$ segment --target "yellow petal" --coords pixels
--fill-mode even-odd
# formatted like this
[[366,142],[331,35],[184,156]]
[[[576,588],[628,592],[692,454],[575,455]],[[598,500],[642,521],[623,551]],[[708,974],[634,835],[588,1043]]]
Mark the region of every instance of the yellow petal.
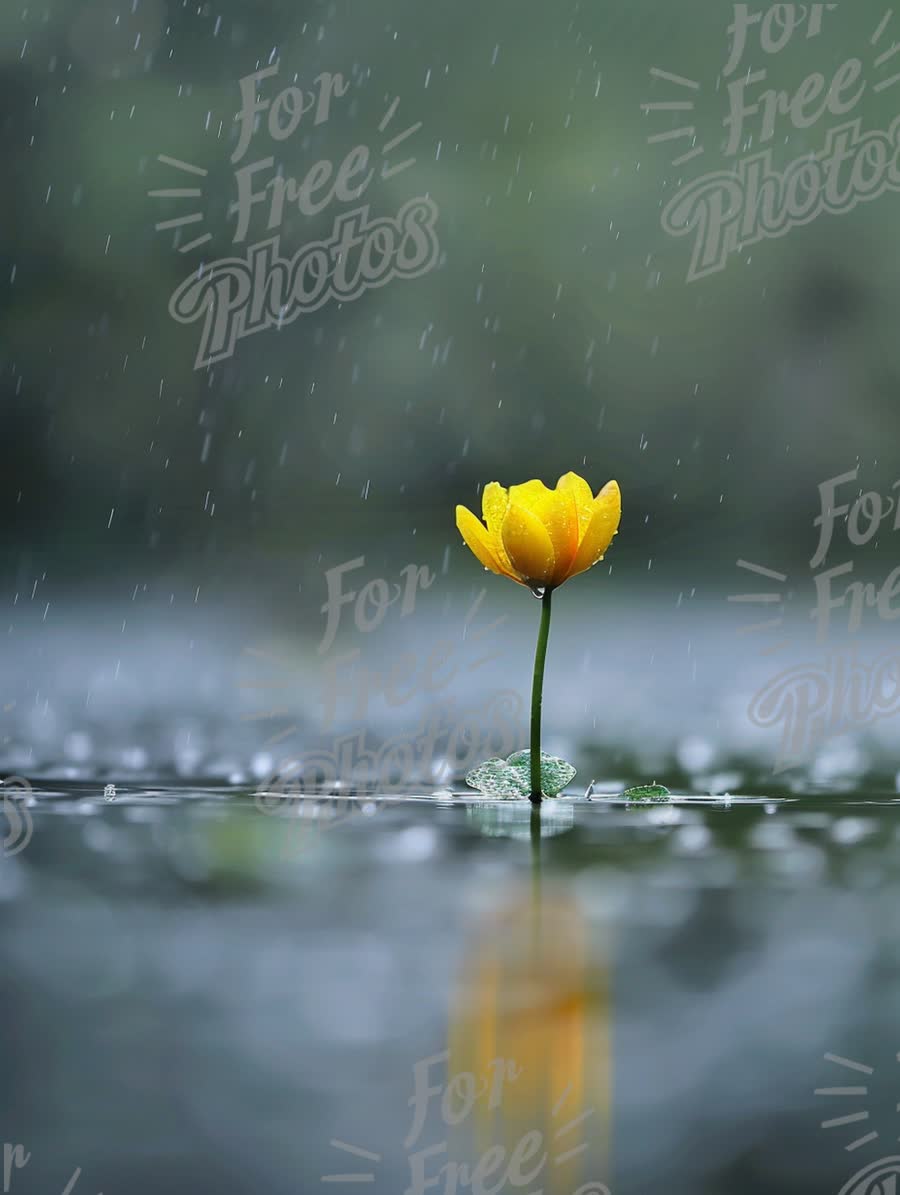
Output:
[[594,499],[592,516],[566,577],[572,577],[590,568],[602,558],[618,528],[621,515],[621,497],[618,485],[615,481],[609,481]]
[[551,492],[541,480],[531,480],[527,482],[511,486],[509,492],[509,501],[515,501],[519,505],[533,511]]
[[561,476],[557,484],[557,491],[565,491],[571,494],[575,503],[578,517],[579,544],[590,522],[593,512],[594,497],[590,487],[586,480],[573,472]]
[[506,489],[497,482],[491,482],[486,485],[483,492],[482,501],[483,514],[484,520],[490,532],[499,536],[501,524],[509,502],[509,496]]
[[502,542],[501,533],[502,521],[507,509],[509,501],[509,495],[506,489],[497,482],[491,482],[486,485],[482,497],[482,504],[484,521],[487,525],[489,533],[496,556],[501,566],[501,570],[507,575],[512,575],[513,571]]
[[539,518],[528,509],[513,501],[512,496],[503,520],[501,531],[502,541],[512,568],[523,584],[531,586],[546,586],[552,582],[555,560],[553,547],[548,532]]
[[473,513],[459,504],[456,508],[456,524],[466,544],[483,566],[500,575],[509,575],[502,567],[489,532]]
[[554,571],[547,583],[557,585],[567,576],[569,566],[577,550],[579,538],[576,507],[568,491],[551,490],[537,479],[510,488],[509,500],[526,509],[542,523],[550,539],[554,554]]
[[579,547],[579,526],[576,504],[570,492],[563,489],[550,491],[551,500],[547,505],[543,520],[553,545],[555,562],[552,584],[559,585],[569,576],[569,569]]

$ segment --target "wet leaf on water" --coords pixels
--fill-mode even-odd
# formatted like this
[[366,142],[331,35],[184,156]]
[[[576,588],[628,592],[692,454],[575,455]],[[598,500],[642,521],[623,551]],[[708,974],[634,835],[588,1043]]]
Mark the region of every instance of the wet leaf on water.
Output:
[[[512,754],[505,760],[499,757],[491,758],[473,769],[466,775],[466,784],[489,797],[515,799],[528,798],[531,791],[530,766],[530,751],[526,749]],[[564,759],[541,752],[541,787],[545,797],[556,797],[576,775],[576,769]]]
[[671,799],[669,790],[663,785],[655,784],[635,786],[626,790],[620,795],[630,801],[638,801],[665,802]]

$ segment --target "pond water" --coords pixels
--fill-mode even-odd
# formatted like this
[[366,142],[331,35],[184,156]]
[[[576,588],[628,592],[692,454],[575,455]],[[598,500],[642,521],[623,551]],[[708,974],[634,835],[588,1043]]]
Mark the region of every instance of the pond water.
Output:
[[[483,726],[499,699],[525,706],[538,606],[478,587],[422,594],[415,616],[320,647],[324,621],[299,633],[287,615],[267,621],[257,609],[142,611],[135,636],[110,636],[131,614],[129,600],[72,612],[65,630],[22,614],[5,656],[11,687],[0,739],[5,814],[0,868],[3,1071],[0,1100],[11,1193],[52,1192],[100,1193],[373,1191],[385,1195],[566,1195],[853,1191],[891,1195],[900,1098],[896,1020],[900,986],[900,854],[895,747],[890,719],[868,716],[819,736],[798,766],[779,768],[779,738],[811,689],[781,684],[815,659],[817,685],[837,653],[809,644],[809,618],[798,617],[796,640],[773,657],[737,633],[733,608],[673,586],[672,601],[618,603],[597,620],[591,603],[574,595],[552,633],[545,702],[544,747],[577,765],[575,781],[534,820],[527,801],[485,801],[468,789],[429,717]],[[289,759],[339,757],[344,787],[315,797],[260,796]],[[441,673],[454,682],[395,703],[381,682],[405,651],[432,680],[431,652],[446,639]],[[363,764],[399,741],[417,746],[412,766],[385,791]],[[628,786],[656,781],[677,794],[667,803],[628,803],[617,796]],[[864,661],[888,647],[887,627],[853,645]],[[749,714],[761,694],[775,694],[769,726]],[[849,673],[826,682],[829,694],[856,695]],[[358,649],[361,672],[328,671]],[[488,640],[473,635],[505,616]]]
[[248,786],[119,787],[113,797],[92,781],[32,786],[30,840],[0,859],[4,1072],[0,1095],[5,1140],[32,1155],[11,1190],[63,1191],[76,1169],[78,1192],[244,1192],[373,1191],[674,1192],[838,1191],[870,1166],[872,1192],[897,1148],[900,965],[900,827],[891,793],[687,798],[640,806],[607,797],[547,802],[537,823],[528,804],[454,796],[381,799],[375,794],[340,808],[298,802],[266,816]]

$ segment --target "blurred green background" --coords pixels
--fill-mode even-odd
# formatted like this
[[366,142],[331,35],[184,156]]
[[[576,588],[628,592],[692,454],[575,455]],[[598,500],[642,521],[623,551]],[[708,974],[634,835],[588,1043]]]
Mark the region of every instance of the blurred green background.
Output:
[[[214,575],[240,586],[249,574],[345,559],[363,544],[407,564],[411,531],[433,553],[458,542],[451,514],[457,500],[477,506],[479,484],[580,470],[596,485],[617,476],[626,500],[616,559],[702,575],[733,569],[737,555],[787,566],[812,555],[817,484],[860,463],[864,486],[885,489],[896,477],[889,447],[897,428],[897,197],[895,192],[734,253],[723,271],[687,284],[692,237],[673,238],[660,227],[661,208],[693,176],[724,167],[729,5],[692,0],[673,7],[644,2],[542,4],[527,0],[437,7],[404,0],[185,4],[162,0],[48,0],[35,6],[4,5],[0,17],[4,181],[0,193],[0,421],[8,452],[0,484],[9,573],[105,586],[121,570],[180,576],[187,591]],[[411,197],[428,194],[439,207],[440,265],[423,277],[391,283],[240,341],[231,359],[195,370],[199,325],[178,325],[167,312],[170,294],[202,262],[233,254],[234,150],[241,78],[277,59],[281,69],[262,94],[333,71],[351,83],[329,120],[276,143],[262,125],[245,161],[273,155],[286,174],[301,177],[318,158],[338,161],[356,143],[379,149],[378,124],[391,98],[400,96],[393,130],[422,122],[408,143],[416,165],[368,188],[372,215],[393,215]],[[827,11],[817,38],[798,31],[779,55],[765,55],[751,32],[744,66],[768,70],[768,85],[796,90],[812,70],[830,77],[845,58],[860,56],[868,86],[853,117],[885,131],[897,114],[900,88],[873,89],[894,65],[877,66],[871,39],[887,10],[865,2]],[[651,66],[699,82],[691,119],[706,154],[678,168],[670,163],[687,145],[647,138],[687,123],[683,112],[641,111],[641,104],[682,98],[685,91],[649,74]],[[824,145],[829,113],[805,131],[780,118],[771,144],[779,166]],[[343,205],[334,200],[318,217],[293,216],[280,232],[291,252],[329,232]],[[173,232],[154,229],[201,203],[209,244],[182,256]],[[193,182],[157,159],[163,154],[204,168],[203,201],[159,200],[147,192]],[[260,204],[249,240],[267,235]],[[894,44],[889,26],[877,50]]]

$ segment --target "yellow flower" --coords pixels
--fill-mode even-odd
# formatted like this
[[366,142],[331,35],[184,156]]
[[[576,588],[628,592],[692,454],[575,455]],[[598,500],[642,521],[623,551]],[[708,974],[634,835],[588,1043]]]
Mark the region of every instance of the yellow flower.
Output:
[[602,559],[617,531],[621,515],[621,497],[618,484],[610,480],[594,498],[588,483],[572,471],[560,478],[555,489],[548,489],[539,479],[506,488],[495,482],[488,483],[483,492],[483,524],[471,511],[460,505],[456,507],[457,526],[470,550],[486,568],[532,589],[550,590],[589,568]]

